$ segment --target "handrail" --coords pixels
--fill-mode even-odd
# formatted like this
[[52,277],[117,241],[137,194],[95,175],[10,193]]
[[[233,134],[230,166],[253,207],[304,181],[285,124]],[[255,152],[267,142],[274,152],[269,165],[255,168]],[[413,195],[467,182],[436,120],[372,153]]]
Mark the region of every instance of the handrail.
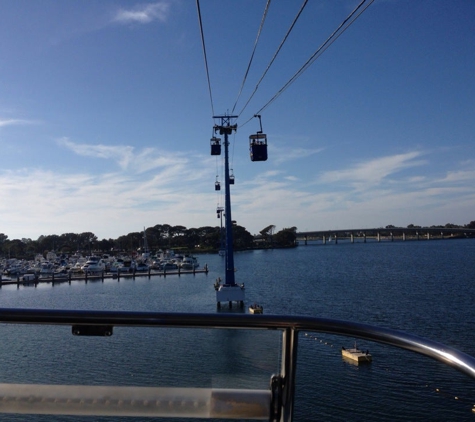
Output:
[[[266,315],[174,313],[106,311],[59,310],[23,309],[0,309],[0,323],[23,324],[73,325],[73,334],[79,334],[83,327],[84,333],[88,333],[87,327],[95,336],[102,332],[93,328],[107,327],[101,335],[112,335],[112,327],[167,327],[200,328],[252,329],[261,330],[279,330],[283,331],[282,360],[279,397],[272,397],[272,403],[281,402],[280,408],[270,416],[270,420],[291,421],[293,410],[293,398],[295,386],[295,373],[297,361],[297,353],[298,333],[302,331],[310,331],[354,337],[398,347],[424,355],[451,366],[475,379],[475,358],[456,349],[428,339],[399,331],[365,324],[338,320],[303,316]],[[272,411],[276,406],[270,406]]]

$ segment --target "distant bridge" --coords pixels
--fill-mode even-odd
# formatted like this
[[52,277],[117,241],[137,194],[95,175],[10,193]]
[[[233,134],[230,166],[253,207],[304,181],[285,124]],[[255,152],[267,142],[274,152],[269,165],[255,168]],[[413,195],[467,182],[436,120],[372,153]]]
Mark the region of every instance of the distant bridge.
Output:
[[379,242],[384,239],[392,241],[396,239],[407,240],[432,239],[441,239],[471,237],[475,237],[475,229],[459,228],[423,228],[417,227],[409,228],[394,227],[390,228],[376,228],[327,230],[315,231],[297,232],[297,240],[306,242],[312,240],[321,240],[324,245],[328,241],[333,241],[337,243],[339,239],[349,239],[352,243],[358,238],[365,242],[369,238],[374,239]]

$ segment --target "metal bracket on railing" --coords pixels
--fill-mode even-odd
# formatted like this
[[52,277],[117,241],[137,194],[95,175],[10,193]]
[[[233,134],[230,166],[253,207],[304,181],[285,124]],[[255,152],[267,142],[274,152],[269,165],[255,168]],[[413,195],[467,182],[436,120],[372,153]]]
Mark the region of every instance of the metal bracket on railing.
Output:
[[279,375],[271,375],[270,387],[271,391],[271,400],[270,409],[269,422],[279,422],[281,417],[282,408],[282,404],[283,378]]
[[113,326],[109,325],[72,325],[72,334],[78,336],[105,336],[107,337],[113,335]]

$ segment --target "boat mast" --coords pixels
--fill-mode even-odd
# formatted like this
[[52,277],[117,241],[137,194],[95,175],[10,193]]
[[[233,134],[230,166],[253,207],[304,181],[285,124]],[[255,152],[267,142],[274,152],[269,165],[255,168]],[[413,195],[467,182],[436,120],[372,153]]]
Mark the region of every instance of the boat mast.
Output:
[[142,254],[142,255],[144,258],[148,258],[150,255],[149,247],[148,244],[146,234],[146,230],[144,226],[143,234],[144,246],[144,250]]
[[230,179],[229,174],[229,144],[228,137],[232,132],[237,130],[237,124],[232,125],[231,122],[238,118],[238,116],[213,116],[213,118],[220,119],[221,123],[220,125],[215,125],[214,130],[224,136],[224,141],[225,177],[225,219],[226,241],[226,251],[225,260],[226,264],[225,279],[225,284],[233,286],[236,285],[235,278],[233,248],[232,216],[231,211]]

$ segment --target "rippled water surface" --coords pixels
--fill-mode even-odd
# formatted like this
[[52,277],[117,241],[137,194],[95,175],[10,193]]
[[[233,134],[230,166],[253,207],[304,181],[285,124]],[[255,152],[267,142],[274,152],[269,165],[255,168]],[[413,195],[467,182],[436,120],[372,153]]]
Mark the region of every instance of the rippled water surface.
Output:
[[[257,302],[263,305],[265,314],[294,314],[356,321],[406,331],[448,344],[469,354],[475,354],[475,240],[433,240],[423,241],[312,245],[283,250],[265,250],[235,253],[237,283],[245,282],[247,303]],[[0,325],[1,340],[0,357],[1,382],[20,383],[183,386],[233,388],[267,388],[271,374],[279,371],[280,334],[275,332],[182,329],[116,328],[111,338],[72,337],[70,327]],[[413,353],[374,343],[359,341],[358,346],[371,351],[374,361],[369,365],[355,366],[343,360],[340,353],[341,346],[353,346],[354,339],[315,333],[302,333],[299,344],[295,421],[384,420],[474,420],[472,408],[475,403],[475,381],[439,363]],[[213,284],[216,277],[223,276],[223,259],[216,255],[200,255],[200,264],[208,263],[210,274],[186,275],[83,283],[43,284],[36,287],[3,286],[0,292],[0,307],[182,312],[217,312]],[[61,416],[0,415],[0,421],[74,421],[79,420],[110,421],[118,418],[80,418]],[[125,417],[124,421],[152,420]]]

